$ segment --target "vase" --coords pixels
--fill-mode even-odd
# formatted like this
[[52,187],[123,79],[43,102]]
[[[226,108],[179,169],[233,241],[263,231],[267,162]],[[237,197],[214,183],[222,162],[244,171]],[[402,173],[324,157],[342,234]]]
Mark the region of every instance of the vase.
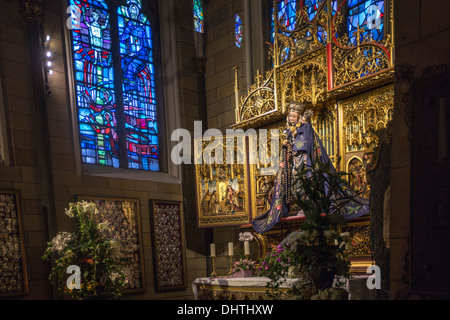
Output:
[[252,270],[241,270],[239,271],[235,273],[234,272],[234,277],[252,277],[254,275],[254,271]]

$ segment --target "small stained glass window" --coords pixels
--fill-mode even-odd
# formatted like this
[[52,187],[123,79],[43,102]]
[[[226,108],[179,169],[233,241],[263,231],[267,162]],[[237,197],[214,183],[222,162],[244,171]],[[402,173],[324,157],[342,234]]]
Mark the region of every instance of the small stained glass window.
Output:
[[194,27],[195,31],[200,33],[204,33],[204,13],[203,9],[202,2],[201,0],[193,0],[193,9],[194,23]]
[[240,16],[237,14],[235,14],[235,42],[237,47],[241,47],[242,45],[242,41],[243,37],[242,32],[242,24]]
[[305,0],[304,5],[306,7],[306,11],[308,16],[309,21],[313,21],[316,18],[318,10],[319,0]]

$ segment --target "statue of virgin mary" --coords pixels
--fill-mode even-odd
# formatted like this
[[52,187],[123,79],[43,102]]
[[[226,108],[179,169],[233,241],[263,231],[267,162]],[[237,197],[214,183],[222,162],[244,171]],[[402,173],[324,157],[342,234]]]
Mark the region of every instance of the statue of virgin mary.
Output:
[[[272,201],[269,209],[253,220],[252,224],[255,231],[259,233],[263,233],[272,229],[281,219],[289,214],[290,205],[294,203],[292,188],[301,193],[292,183],[296,170],[302,163],[309,167],[314,159],[318,158],[321,162],[329,165],[332,171],[336,171],[324,147],[320,138],[312,126],[310,122],[312,111],[306,109],[306,105],[292,102],[289,109],[289,114],[287,118],[286,139],[283,143],[279,169],[276,176]],[[369,207],[368,200],[359,196],[357,202],[350,202],[342,215],[347,219],[351,219],[365,215],[369,212]]]

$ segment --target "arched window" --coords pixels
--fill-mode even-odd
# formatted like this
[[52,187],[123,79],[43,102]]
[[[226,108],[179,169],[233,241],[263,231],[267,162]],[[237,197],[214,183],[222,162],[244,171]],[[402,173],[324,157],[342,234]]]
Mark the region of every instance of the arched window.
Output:
[[72,48],[74,69],[76,102],[78,117],[79,138],[82,163],[119,168],[152,171],[160,171],[160,144],[157,106],[159,102],[155,66],[154,32],[152,23],[142,9],[141,0],[125,0],[116,5],[117,1],[89,0],[69,0],[72,13]]
[[194,23],[194,27],[195,31],[200,33],[204,33],[204,14],[202,2],[201,0],[193,0],[193,9]]
[[237,47],[241,47],[242,45],[243,36],[242,29],[242,22],[240,16],[237,14],[235,14],[235,43]]

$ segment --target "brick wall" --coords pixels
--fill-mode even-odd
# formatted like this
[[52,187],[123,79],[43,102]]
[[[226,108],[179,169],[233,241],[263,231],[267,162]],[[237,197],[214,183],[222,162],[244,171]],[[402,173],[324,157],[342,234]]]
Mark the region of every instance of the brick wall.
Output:
[[205,76],[206,82],[206,88],[208,127],[213,128],[224,129],[228,128],[235,123],[235,105],[234,90],[235,74],[233,68],[238,66],[239,82],[240,89],[244,88],[244,80],[246,76],[245,69],[245,41],[240,49],[235,44],[234,19],[234,15],[239,14],[245,28],[243,1],[228,1],[209,1],[205,7],[206,31],[206,72]]

